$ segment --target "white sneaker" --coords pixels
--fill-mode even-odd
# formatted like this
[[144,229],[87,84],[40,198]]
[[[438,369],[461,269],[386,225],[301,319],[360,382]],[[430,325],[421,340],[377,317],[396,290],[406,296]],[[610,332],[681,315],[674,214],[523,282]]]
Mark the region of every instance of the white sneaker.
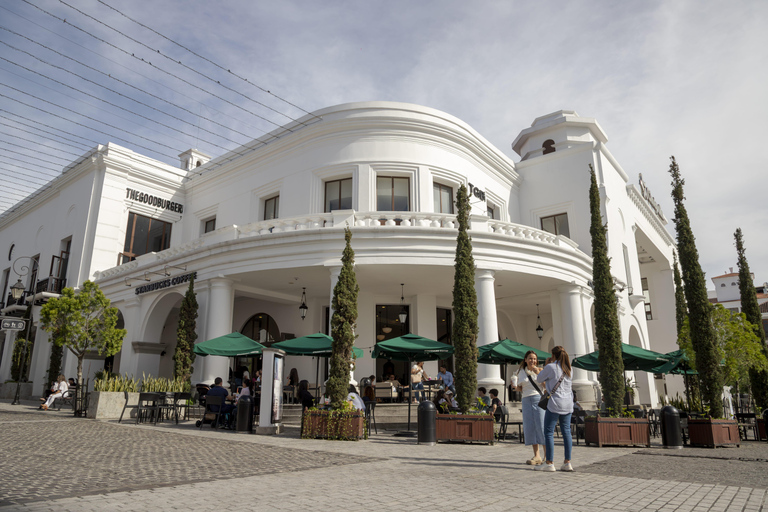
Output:
[[535,470],[547,472],[555,472],[556,470],[554,466],[554,464],[550,463],[546,464],[542,464],[534,467]]
[[574,471],[572,466],[570,462],[566,462],[561,466],[560,471],[567,472],[572,472]]

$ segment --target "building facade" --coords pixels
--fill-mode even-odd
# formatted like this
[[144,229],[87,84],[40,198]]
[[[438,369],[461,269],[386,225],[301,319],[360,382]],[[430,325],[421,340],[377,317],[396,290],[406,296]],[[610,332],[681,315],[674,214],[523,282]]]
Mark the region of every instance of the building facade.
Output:
[[[635,185],[608,150],[606,135],[596,121],[565,110],[538,118],[511,145],[522,158],[516,164],[461,120],[434,109],[402,103],[370,102],[341,105],[321,110],[215,159],[193,149],[182,153],[176,168],[111,143],[95,148],[40,191],[0,217],[2,298],[17,278],[18,256],[39,261],[37,276],[24,276],[38,284],[34,319],[40,304],[63,287],[94,279],[119,311],[127,334],[120,353],[106,363],[114,372],[171,377],[178,310],[190,276],[194,274],[199,306],[198,341],[237,331],[265,343],[328,330],[330,298],[340,269],[345,227],[350,227],[360,290],[356,346],[366,354],[356,362],[355,376],[382,375],[387,362],[369,358],[376,342],[410,332],[449,343],[456,229],[454,201],[458,187],[465,184],[471,192],[471,234],[475,261],[481,345],[507,338],[547,350],[562,344],[573,357],[595,350],[589,226],[589,163],[596,170],[616,287],[623,341],[661,352],[676,350],[672,266],[673,239],[666,230],[667,220],[641,179]],[[209,356],[196,359],[193,381],[208,382],[247,362]],[[36,329],[31,375],[36,392],[42,390],[50,349],[47,333]],[[663,387],[653,376],[638,372],[639,403],[656,404]],[[596,401],[596,375],[575,369],[574,386],[583,402]],[[479,365],[478,381],[487,387],[503,386],[499,366]],[[13,333],[5,332],[0,363],[0,379],[9,379]],[[316,360],[294,357],[285,363],[313,383]],[[90,375],[104,367],[105,359],[93,353],[83,365]],[[17,314],[22,308],[6,298],[2,314]],[[64,372],[74,374],[75,358],[66,354]],[[308,310],[304,321],[298,309],[305,291]],[[405,364],[394,363],[396,376],[407,379]],[[427,363],[427,374],[436,374],[437,363]],[[402,309],[408,314],[405,324],[397,318]]]

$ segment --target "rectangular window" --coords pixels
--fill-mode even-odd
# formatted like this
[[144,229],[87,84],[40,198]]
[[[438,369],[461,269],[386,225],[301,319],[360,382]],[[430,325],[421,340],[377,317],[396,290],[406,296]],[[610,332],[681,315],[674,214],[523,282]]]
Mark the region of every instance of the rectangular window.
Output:
[[63,240],[60,245],[61,249],[59,255],[52,255],[49,276],[45,283],[40,283],[44,289],[40,291],[46,291],[54,293],[61,293],[61,291],[66,285],[66,278],[68,266],[68,261],[71,248],[71,238]]
[[205,234],[216,230],[216,219],[214,216],[214,218],[204,221],[203,232]]
[[541,218],[541,229],[547,232],[557,235],[562,235],[566,237],[570,237],[567,214],[565,213],[555,215]]
[[648,320],[653,320],[650,300],[650,295],[648,286],[648,282],[647,278],[641,278],[642,290],[644,298],[646,318]]
[[265,199],[264,206],[264,220],[270,220],[278,218],[279,208],[279,195],[266,200]]
[[377,211],[410,211],[410,179],[406,177],[387,177],[379,176],[377,179]]
[[158,252],[170,248],[171,229],[173,224],[147,217],[130,212],[128,219],[124,249],[120,255],[118,263],[121,264],[134,260],[138,256],[152,252]]
[[622,244],[623,253],[625,268],[625,272],[627,281],[626,282],[628,287],[632,289],[633,285],[631,276],[630,263],[628,249],[626,245]]
[[452,214],[454,213],[453,196],[452,187],[438,183],[433,184],[434,203],[435,213],[441,213]]
[[499,220],[498,219],[496,212],[496,207],[491,204],[487,204],[487,209],[486,213],[489,219]]
[[325,212],[327,213],[336,210],[341,210],[352,209],[352,178],[343,179],[325,182]]

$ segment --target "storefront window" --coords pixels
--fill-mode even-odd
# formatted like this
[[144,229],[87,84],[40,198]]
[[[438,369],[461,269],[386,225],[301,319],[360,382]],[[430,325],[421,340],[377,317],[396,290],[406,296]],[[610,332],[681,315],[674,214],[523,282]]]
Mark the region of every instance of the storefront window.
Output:
[[171,228],[171,223],[165,222],[136,214],[132,212],[129,214],[124,247],[124,251],[120,254],[119,265],[133,260],[137,257],[150,252],[158,252],[170,248]]

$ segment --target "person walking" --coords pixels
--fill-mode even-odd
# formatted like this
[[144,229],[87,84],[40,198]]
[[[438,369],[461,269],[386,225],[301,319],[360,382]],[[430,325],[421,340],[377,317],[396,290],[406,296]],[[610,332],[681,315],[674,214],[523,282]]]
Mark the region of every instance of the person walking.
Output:
[[573,398],[571,380],[571,367],[569,355],[562,346],[555,346],[552,350],[552,360],[537,376],[537,382],[546,386],[546,390],[551,396],[548,402],[544,418],[544,426],[546,454],[546,464],[534,467],[535,469],[550,472],[556,471],[554,464],[554,430],[559,421],[564,447],[564,463],[559,470],[569,472],[574,470],[571,464],[572,442],[570,422],[573,411]]
[[533,351],[527,351],[516,374],[517,380],[516,390],[522,394],[523,431],[526,446],[532,446],[533,452],[533,457],[525,462],[529,465],[539,465],[543,463],[541,451],[545,444],[544,425],[545,411],[538,406],[542,393],[540,385],[535,380],[541,371],[538,365],[537,354]]

